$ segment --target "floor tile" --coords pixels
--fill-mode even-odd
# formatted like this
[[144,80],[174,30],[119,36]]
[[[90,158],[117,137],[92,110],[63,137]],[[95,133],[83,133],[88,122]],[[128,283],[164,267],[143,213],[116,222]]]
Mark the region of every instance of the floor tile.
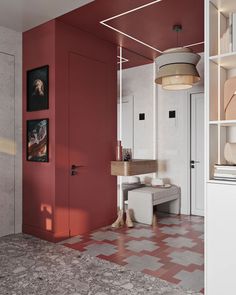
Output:
[[189,251],[186,251],[182,252],[173,252],[167,256],[171,257],[171,262],[173,262],[177,264],[180,264],[186,266],[191,265],[189,264],[203,265],[204,261],[203,254],[201,254]]
[[144,251],[149,251],[151,252],[159,248],[156,243],[152,242],[153,241],[143,240],[139,241],[133,240],[126,243],[126,248],[131,251],[140,252],[146,250]]
[[182,221],[177,218],[164,218],[160,220],[157,221],[161,224],[172,225],[179,225],[183,223],[183,221]]
[[127,235],[132,237],[135,238],[149,238],[155,235],[152,229],[138,228],[140,229],[132,229],[127,231]]
[[106,227],[85,235],[73,238],[63,242],[66,246],[77,250],[126,267],[130,269],[136,270],[184,287],[199,291],[203,293],[204,288],[203,281],[204,261],[203,257],[204,251],[204,218],[195,216],[163,214],[158,212],[158,218],[157,225],[153,227],[147,225],[135,223],[134,228],[130,229],[125,226],[117,229]]
[[130,269],[138,271],[142,271],[145,269],[152,270],[154,271],[159,269],[163,264],[159,262],[159,259],[152,256],[146,255],[142,256],[131,256],[124,260],[127,264],[126,267]]
[[179,237],[173,238],[171,237],[166,239],[163,241],[169,245],[169,246],[177,248],[181,248],[185,247],[190,248],[194,247],[197,244],[191,239],[190,239],[183,237]]
[[92,244],[84,248],[87,250],[85,252],[90,255],[93,256],[97,256],[103,254],[101,255],[109,256],[117,252],[117,247],[110,244],[102,243],[104,244]]
[[197,270],[193,272],[180,271],[177,275],[173,276],[181,281],[178,285],[191,290],[196,291],[198,292],[202,290],[202,286],[204,285],[204,275],[203,271]]
[[119,236],[119,234],[115,232],[107,230],[108,231],[100,231],[92,233],[91,236],[92,239],[98,241],[106,241],[104,240],[112,241],[117,240]]
[[161,228],[160,227],[160,231],[166,234],[171,235],[179,234],[180,235],[184,235],[189,232],[184,228],[179,227],[175,226],[171,227],[166,226]]
[[204,224],[196,224],[192,225],[192,227],[195,231],[204,232]]
[[73,237],[68,239],[61,242],[59,243],[62,244],[66,244],[64,243],[70,244],[74,244],[82,241],[82,237],[80,236],[75,236],[77,237]]

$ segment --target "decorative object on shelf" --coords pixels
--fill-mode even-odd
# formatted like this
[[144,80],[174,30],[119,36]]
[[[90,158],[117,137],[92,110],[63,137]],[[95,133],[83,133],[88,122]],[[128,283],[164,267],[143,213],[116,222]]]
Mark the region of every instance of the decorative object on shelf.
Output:
[[236,77],[232,77],[225,82],[224,87],[224,105],[225,119],[228,120],[236,120]]
[[226,160],[228,164],[235,165],[236,163],[236,143],[226,143],[225,146],[224,150],[224,154],[225,160]]
[[191,49],[183,47],[178,47],[178,33],[182,31],[182,25],[176,25],[172,28],[177,34],[177,47],[165,50],[161,56],[157,57],[156,62],[158,69],[156,78],[155,83],[162,85],[162,88],[166,90],[182,90],[191,88],[194,83],[200,82],[200,77],[198,72],[196,66],[200,59],[200,55],[193,53]]
[[128,179],[128,183],[131,184],[139,184],[140,182],[140,177],[134,176],[130,176]]
[[123,149],[122,148],[121,141],[119,140],[117,141],[116,150],[116,161],[122,161],[122,151]]
[[35,111],[44,110],[49,108],[48,100],[49,92],[49,65],[45,66],[27,71],[27,111]]
[[132,160],[132,150],[129,148],[124,148],[123,151],[123,161],[128,161]]
[[163,186],[164,184],[164,180],[160,178],[153,178],[151,181],[152,188],[153,187]]
[[232,37],[231,33],[232,29],[231,30],[232,26],[231,22],[232,18],[230,16],[229,19],[227,22],[227,24],[224,32],[221,33],[220,42],[220,48],[221,54],[231,52],[232,50]]
[[47,119],[39,119],[35,120],[28,120],[27,123],[27,159],[28,161],[39,162],[47,162],[49,161],[48,152],[48,130],[49,120]]
[[231,42],[232,40],[232,51],[235,52],[236,50],[236,13],[231,13],[230,17],[231,21],[232,34],[231,38],[232,38]]

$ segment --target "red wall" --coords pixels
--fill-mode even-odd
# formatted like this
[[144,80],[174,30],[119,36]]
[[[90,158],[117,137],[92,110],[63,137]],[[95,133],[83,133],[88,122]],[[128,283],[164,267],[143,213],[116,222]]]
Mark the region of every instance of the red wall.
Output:
[[[102,40],[90,34],[58,21],[56,23],[56,89],[56,152],[56,208],[55,217],[57,221],[56,226],[61,229],[67,227],[63,221],[66,210],[64,210],[68,205],[65,200],[64,196],[68,194],[68,171],[69,167],[67,147],[68,141],[68,110],[69,76],[69,54],[73,52],[84,56],[99,60],[110,65],[110,80],[103,92],[110,92],[111,105],[107,109],[107,113],[101,113],[101,118],[99,122],[95,121],[91,118],[91,124],[95,126],[99,124],[105,126],[104,134],[109,135],[108,144],[113,143],[110,159],[115,159],[116,130],[117,130],[116,118],[117,114],[117,61],[117,50],[116,46],[108,42]],[[108,182],[104,183],[110,198],[107,200],[105,196],[100,196],[100,201],[88,205],[97,207],[97,213],[94,214],[93,219],[96,220],[96,228],[111,224],[115,217],[117,208],[116,198],[117,198],[116,178],[111,176]],[[99,149],[104,150],[103,146],[94,144],[94,153],[99,154]],[[92,80],[96,78],[91,71],[91,88],[93,84]],[[88,178],[88,186],[92,186],[91,185]],[[83,69],[78,69],[78,71],[83,71]],[[110,168],[110,163],[106,163],[108,164]],[[91,228],[94,229],[95,225]],[[101,99],[100,97],[95,99]]]
[[[110,125],[110,142],[112,142],[110,158],[115,159],[116,127],[117,79],[116,76],[116,46],[100,39],[92,35],[57,21],[51,21],[23,34],[23,72],[24,80],[23,95],[24,99],[23,108],[23,140],[24,144],[23,149],[23,228],[23,232],[35,235],[48,240],[54,241],[65,238],[69,236],[69,183],[68,179],[69,175],[68,144],[68,93],[69,77],[68,73],[69,59],[69,53],[73,52],[95,58],[101,60],[110,65],[110,81],[104,91],[109,91],[112,103],[107,110],[106,114],[101,114],[101,124],[105,123]],[[26,71],[49,63],[49,79],[50,87],[49,102],[50,106],[49,110],[29,113],[26,112]],[[49,132],[49,163],[26,162],[26,119],[49,118],[50,129]],[[101,203],[97,204],[102,210],[95,227],[107,225],[111,223],[115,217],[116,213],[116,179],[110,176],[109,183],[105,184],[109,195],[111,196],[109,202],[101,197]],[[98,122],[93,122],[91,117],[91,124],[98,124]],[[95,144],[95,152],[99,153]],[[93,77],[93,73],[91,73],[91,84]]]
[[[34,234],[46,239],[50,239],[54,230],[54,212],[55,190],[55,119],[55,45],[55,21],[51,21],[47,23],[24,33],[23,36],[23,231],[27,233]],[[49,132],[50,136],[49,147],[49,163],[39,163],[26,161],[26,120],[41,118],[49,118]],[[45,110],[36,112],[26,112],[26,71],[44,65],[49,65],[49,97],[49,110]]]

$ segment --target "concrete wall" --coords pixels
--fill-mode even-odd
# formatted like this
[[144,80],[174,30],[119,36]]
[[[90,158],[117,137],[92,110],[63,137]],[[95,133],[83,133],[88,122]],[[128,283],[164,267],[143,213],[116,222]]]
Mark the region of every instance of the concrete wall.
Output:
[[22,35],[19,33],[0,26],[0,62],[1,66],[0,71],[0,85],[1,90],[0,99],[0,190],[0,235],[4,235],[12,233],[17,233],[22,231]]

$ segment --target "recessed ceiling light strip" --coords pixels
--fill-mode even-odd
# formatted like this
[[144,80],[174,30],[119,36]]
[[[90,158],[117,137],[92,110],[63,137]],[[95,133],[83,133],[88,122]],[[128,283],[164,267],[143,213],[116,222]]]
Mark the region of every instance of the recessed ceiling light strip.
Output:
[[196,43],[194,43],[189,45],[183,46],[186,47],[191,47],[204,44],[204,41]]
[[146,43],[141,41],[141,40],[135,38],[115,28],[105,23],[101,22],[99,22],[103,25],[123,35],[147,47],[151,48],[151,49],[160,53],[162,53],[162,51],[158,50],[159,49],[153,47]]
[[114,16],[109,18],[102,21],[101,23],[107,22],[111,20],[122,16],[138,10],[142,9],[146,7],[162,1],[163,0],[156,0],[154,1],[141,6],[135,8],[131,10],[129,10],[125,12]]
[[[120,30],[119,30],[112,26],[107,24],[106,22],[122,16],[144,8],[146,7],[162,1],[163,0],[156,0],[141,6],[135,8],[127,11],[123,13],[119,14],[104,20],[100,21],[100,25],[101,24],[118,33],[124,36],[153,50],[157,52],[162,54],[164,52],[160,50],[138,39]],[[202,42],[194,43],[183,47],[191,47],[199,45],[204,44],[204,41]]]
[[[129,60],[123,57],[117,56],[118,59],[119,59],[119,61],[117,62],[119,65],[120,63],[125,63],[125,62],[128,62]],[[121,60],[121,61],[120,60]]]

